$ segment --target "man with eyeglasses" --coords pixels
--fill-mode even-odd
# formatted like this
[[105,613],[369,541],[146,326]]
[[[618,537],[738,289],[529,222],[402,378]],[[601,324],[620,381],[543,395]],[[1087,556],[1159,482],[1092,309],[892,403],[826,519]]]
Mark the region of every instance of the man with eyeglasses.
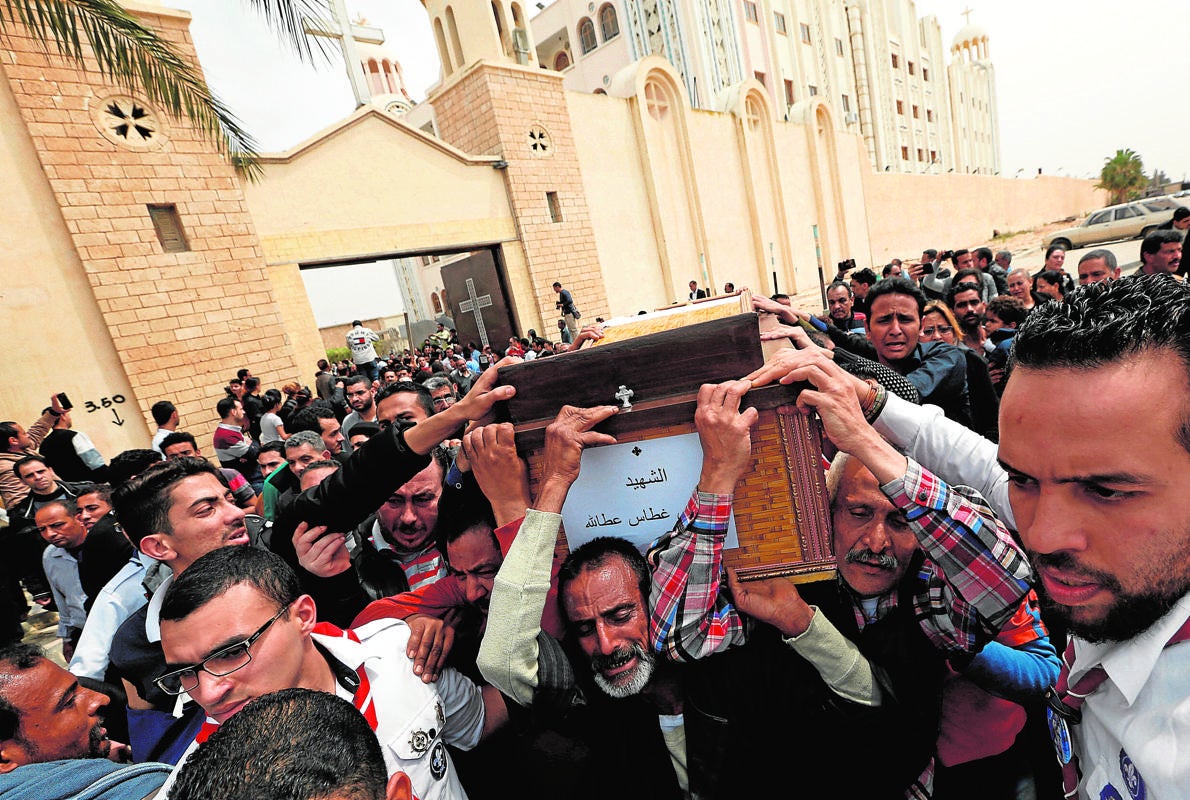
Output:
[[445,669],[434,684],[421,681],[405,653],[409,630],[400,620],[382,619],[347,631],[319,621],[316,604],[308,594],[302,594],[296,575],[276,555],[252,549],[223,548],[203,556],[167,590],[161,609],[162,642],[168,665],[155,682],[162,691],[174,695],[186,692],[206,710],[208,719],[190,752],[254,698],[290,687],[329,692],[352,702],[378,735],[389,774],[401,770],[410,777],[415,795],[423,800],[466,797],[445,744],[467,751],[506,722],[507,714],[501,694],[490,686],[483,690],[453,669]]
[[[250,543],[242,509],[235,506],[226,487],[219,481],[215,468],[203,459],[185,458],[153,466],[118,487],[112,500],[131,542],[138,543],[142,552],[172,567],[173,577],[161,585],[148,604],[122,624],[114,640],[110,658],[130,687],[156,708],[172,708],[173,700],[164,695],[151,680],[162,672],[159,618],[164,590],[196,560],[216,548]],[[431,461],[429,454],[448,433],[466,421],[485,417],[495,402],[512,396],[512,387],[493,388],[495,374],[478,382],[471,393],[447,412],[412,427],[397,426],[373,438],[350,457],[339,472],[317,486],[299,494],[278,519],[272,541],[293,533],[299,523],[342,531],[356,525]],[[315,584],[319,598],[330,598],[329,607],[342,597],[360,592],[357,579],[349,572]],[[345,618],[349,620],[360,608],[354,608]]]

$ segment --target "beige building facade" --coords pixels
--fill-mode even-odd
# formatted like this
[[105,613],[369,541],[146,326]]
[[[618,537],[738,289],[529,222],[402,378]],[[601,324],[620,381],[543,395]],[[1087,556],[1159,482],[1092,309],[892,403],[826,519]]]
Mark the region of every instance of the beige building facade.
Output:
[[[563,74],[541,68],[519,3],[458,5],[425,0],[435,31],[441,28],[453,64],[426,102],[439,135],[435,137],[382,110],[367,106],[288,152],[266,157],[263,181],[249,185],[193,130],[112,87],[95,71],[66,66],[20,35],[4,39],[0,156],[11,179],[2,220],[10,246],[3,260],[4,331],[13,346],[1,367],[0,414],[27,424],[55,391],[66,391],[79,409],[74,418],[107,455],[149,443],[151,404],[167,398],[179,404],[184,428],[205,439],[227,378],[246,365],[270,387],[296,378],[307,384],[325,350],[300,273],[304,269],[386,259],[411,260],[448,317],[461,317],[464,298],[433,285],[433,264],[467,252],[491,255],[516,331],[556,329],[554,280],[571,289],[586,319],[627,315],[685,300],[688,280],[716,290],[729,281],[765,294],[781,290],[814,307],[840,259],[879,264],[892,255],[913,256],[925,246],[966,246],[998,229],[1018,230],[1101,206],[1104,199],[1085,181],[1055,178],[1014,182],[989,176],[890,174],[873,170],[864,136],[837,121],[833,105],[816,96],[779,108],[767,86],[752,76],[731,88],[720,111],[694,108],[681,73],[665,58],[650,56],[619,69],[602,94],[565,91]],[[127,4],[193,55],[184,12]],[[135,105],[150,112],[151,128],[131,143],[116,130]]]
[[986,34],[972,25],[965,28],[962,48],[957,38],[949,67],[938,21],[934,16],[918,18],[913,0],[625,0],[621,3],[558,0],[532,18],[539,64],[564,73],[564,87],[577,92],[605,93],[619,69],[651,54],[663,57],[675,67],[694,108],[728,112],[737,86],[749,78],[763,85],[778,119],[791,120],[795,105],[809,101],[824,102],[838,131],[861,135],[874,170],[921,174],[999,174],[999,146],[996,130],[993,69],[988,55]]

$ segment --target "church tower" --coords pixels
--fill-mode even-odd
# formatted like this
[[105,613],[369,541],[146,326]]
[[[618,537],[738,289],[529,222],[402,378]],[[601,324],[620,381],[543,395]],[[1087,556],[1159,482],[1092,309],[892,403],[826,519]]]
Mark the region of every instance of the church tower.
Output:
[[590,318],[609,311],[561,74],[538,66],[535,45],[525,8],[521,0],[493,0],[489,2],[425,0],[443,67],[443,82],[429,94],[441,139],[468,153],[500,156],[497,168],[504,169],[510,204],[517,223],[522,249],[505,248],[505,277],[511,298],[535,297],[538,308],[513,307],[522,328],[551,331],[558,316],[552,284],[555,280],[571,291],[580,310]]

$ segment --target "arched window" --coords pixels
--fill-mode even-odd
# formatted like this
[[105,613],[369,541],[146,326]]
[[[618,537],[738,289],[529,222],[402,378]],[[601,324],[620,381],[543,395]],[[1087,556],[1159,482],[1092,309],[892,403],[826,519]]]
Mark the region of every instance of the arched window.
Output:
[[614,38],[619,35],[618,20],[615,9],[610,3],[605,5],[600,9],[598,17],[600,22],[602,37],[604,42]]
[[443,306],[438,294],[431,292],[431,298],[432,304],[435,314],[443,314]]
[[594,50],[598,45],[594,23],[588,18],[583,18],[578,25],[578,32],[581,45],[581,50],[584,55]]
[[568,54],[564,51],[559,51],[554,58],[553,70],[560,72],[570,67],[570,60]]

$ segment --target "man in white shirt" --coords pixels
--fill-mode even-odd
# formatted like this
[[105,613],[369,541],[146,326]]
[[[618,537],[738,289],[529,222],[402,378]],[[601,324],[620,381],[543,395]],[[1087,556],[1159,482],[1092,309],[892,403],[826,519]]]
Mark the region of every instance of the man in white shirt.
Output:
[[[1014,344],[1014,365],[1001,402],[999,447],[946,421],[935,407],[915,407],[891,396],[876,422],[877,429],[948,482],[970,485],[983,493],[1008,526],[1016,529],[1038,572],[1046,617],[1067,620],[1072,638],[1064,684],[1087,699],[1081,704],[1055,691],[1050,718],[1057,749],[1082,797],[1181,797],[1190,783],[1190,697],[1185,688],[1190,660],[1190,546],[1190,409],[1190,288],[1165,275],[1137,275],[1076,288],[1061,302],[1037,307],[1021,327]],[[781,355],[794,379],[825,354],[807,348]],[[859,381],[853,387],[862,398],[870,389]],[[1062,413],[1051,412],[1060,397]]]

